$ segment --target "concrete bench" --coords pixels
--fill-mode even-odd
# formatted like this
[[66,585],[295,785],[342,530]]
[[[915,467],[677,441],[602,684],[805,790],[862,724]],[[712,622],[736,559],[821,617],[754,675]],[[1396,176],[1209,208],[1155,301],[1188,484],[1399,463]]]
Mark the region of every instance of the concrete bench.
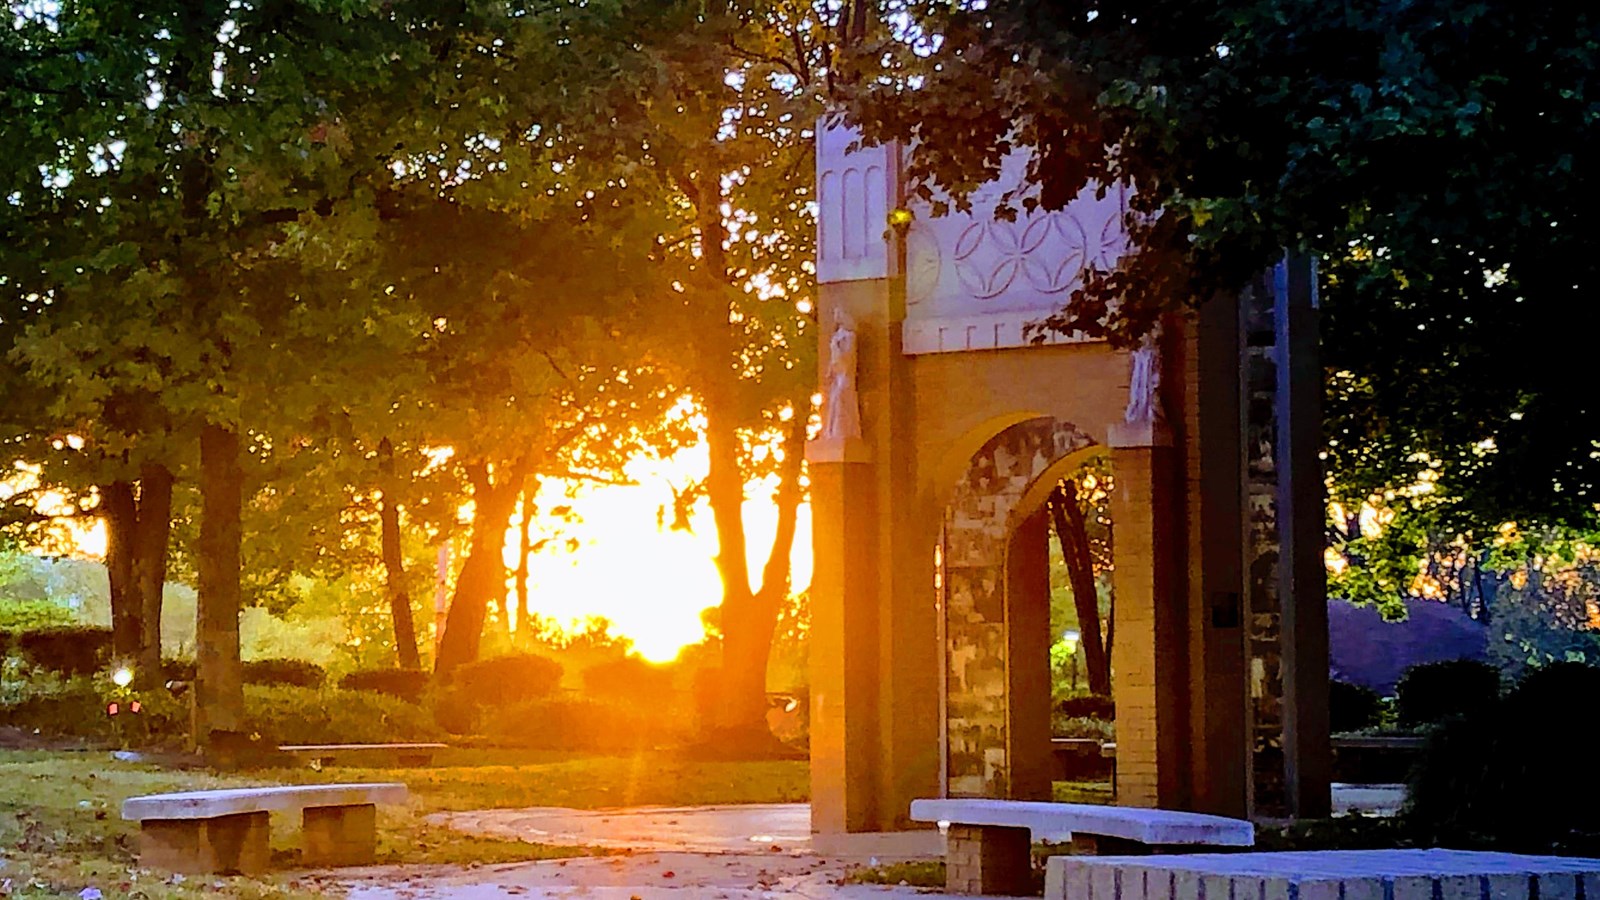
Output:
[[424,767],[431,765],[434,754],[448,748],[444,743],[394,743],[372,744],[351,743],[316,745],[281,745],[278,750],[308,763],[311,768],[319,771],[325,766],[344,764],[349,765]]
[[1385,900],[1564,900],[1600,896],[1600,860],[1525,856],[1496,852],[1406,849],[1402,850],[1261,852],[1132,857],[1053,857],[1048,861],[1044,900],[1198,900],[1236,898],[1256,900]]
[[1031,841],[1069,838],[1078,852],[1138,855],[1208,846],[1245,847],[1254,846],[1254,826],[1248,821],[1188,812],[1082,804],[951,798],[913,800],[909,816],[915,821],[939,823],[946,831],[947,892],[962,894],[1017,894],[1029,891]]
[[140,859],[144,866],[189,874],[226,873],[252,874],[266,870],[269,863],[269,812],[302,811],[303,862],[311,867],[372,864],[376,853],[375,804],[400,804],[408,798],[406,785],[394,783],[259,787],[174,793],[135,797],[124,801],[121,818],[141,824]]

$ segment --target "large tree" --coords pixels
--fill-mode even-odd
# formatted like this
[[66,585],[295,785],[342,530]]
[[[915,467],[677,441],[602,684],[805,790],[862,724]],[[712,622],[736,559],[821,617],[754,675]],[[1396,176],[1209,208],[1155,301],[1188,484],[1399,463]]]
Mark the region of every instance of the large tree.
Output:
[[1334,5],[1307,0],[1185,4],[994,0],[988,4],[916,3],[898,37],[867,47],[853,62],[866,73],[850,111],[876,138],[920,138],[910,174],[964,198],[1016,145],[1037,148],[1029,168],[1036,191],[1001,206],[1058,208],[1089,182],[1135,186],[1134,253],[1120,269],[1096,276],[1051,325],[1131,340],[1166,310],[1232,291],[1291,249],[1320,259],[1329,386],[1327,463],[1337,496],[1357,504],[1374,492],[1408,487],[1430,463],[1450,530],[1485,530],[1505,520],[1588,524],[1596,514],[1600,407],[1589,398],[1582,366],[1594,316],[1582,298],[1595,289],[1597,257],[1586,248],[1595,223],[1596,78],[1600,20],[1586,7],[1459,0],[1368,0]]

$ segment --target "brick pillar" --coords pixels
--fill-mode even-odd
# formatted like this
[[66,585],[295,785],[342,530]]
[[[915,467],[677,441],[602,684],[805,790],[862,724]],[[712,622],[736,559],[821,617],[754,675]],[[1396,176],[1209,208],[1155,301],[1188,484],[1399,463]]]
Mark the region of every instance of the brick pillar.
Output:
[[303,846],[302,863],[309,866],[355,866],[372,864],[376,857],[376,806],[369,804],[351,806],[331,807],[308,807],[303,810],[302,833]]
[[873,467],[860,448],[812,446],[810,466],[814,567],[810,596],[812,620],[810,638],[811,686],[810,742],[812,831],[834,833],[874,830],[878,816],[877,639],[878,574],[875,555],[877,520],[873,486]]
[[1181,624],[1182,611],[1176,575],[1177,508],[1173,480],[1173,454],[1169,438],[1159,426],[1119,424],[1110,429],[1114,483],[1112,502],[1114,573],[1113,698],[1117,707],[1117,802],[1126,806],[1184,808],[1188,801],[1184,761],[1187,657]]
[[1016,828],[951,824],[947,833],[946,863],[946,893],[958,895],[1024,895],[1032,891],[1030,831],[1025,828]]

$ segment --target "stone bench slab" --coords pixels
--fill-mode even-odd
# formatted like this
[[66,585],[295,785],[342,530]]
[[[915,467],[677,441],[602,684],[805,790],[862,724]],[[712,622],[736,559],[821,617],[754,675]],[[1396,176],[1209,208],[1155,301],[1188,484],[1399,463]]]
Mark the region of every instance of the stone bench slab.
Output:
[[1432,849],[1410,850],[1263,852],[1124,857],[1052,857],[1047,864],[1045,900],[1201,900],[1208,897],[1260,898],[1264,900],[1363,898],[1373,900],[1572,900],[1600,895],[1600,860]]
[[298,810],[312,808],[404,803],[409,795],[406,785],[398,783],[375,783],[371,784],[351,784],[260,787],[172,793],[129,798],[122,806],[122,819],[132,821],[185,819],[207,819],[251,813]]
[[923,822],[956,823],[969,826],[1027,828],[1036,839],[1049,839],[1065,835],[1082,834],[1105,836],[1153,846],[1200,845],[1248,847],[1254,845],[1254,825],[1248,821],[1197,813],[1152,809],[1064,803],[952,798],[913,800],[910,812],[911,819]]

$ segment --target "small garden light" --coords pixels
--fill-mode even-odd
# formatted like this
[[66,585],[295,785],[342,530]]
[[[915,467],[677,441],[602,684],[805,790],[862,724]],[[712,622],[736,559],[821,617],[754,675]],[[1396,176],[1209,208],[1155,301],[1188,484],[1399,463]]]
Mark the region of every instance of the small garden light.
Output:
[[131,668],[126,666],[118,667],[112,674],[111,677],[113,684],[120,688],[125,688],[129,686],[134,679],[134,674]]

